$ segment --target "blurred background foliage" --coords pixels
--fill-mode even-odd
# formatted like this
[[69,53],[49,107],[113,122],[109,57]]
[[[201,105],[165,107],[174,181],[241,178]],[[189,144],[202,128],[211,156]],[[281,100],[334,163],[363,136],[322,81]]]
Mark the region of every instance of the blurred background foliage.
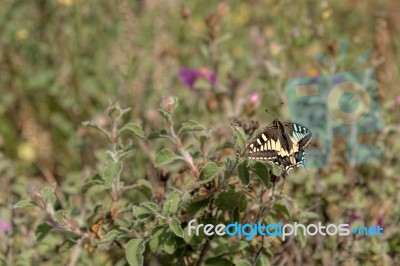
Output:
[[[313,211],[329,222],[360,221],[368,225],[379,223],[384,225],[385,237],[354,242],[351,251],[340,253],[350,265],[393,265],[400,262],[399,201],[399,127],[400,95],[398,74],[400,39],[400,7],[396,0],[354,1],[337,0],[329,1],[280,1],[264,0],[220,2],[216,1],[165,1],[143,0],[138,1],[52,0],[1,0],[0,5],[0,217],[1,248],[11,262],[25,256],[27,266],[31,262],[52,264],[51,251],[53,238],[36,247],[33,233],[35,228],[44,218],[36,210],[14,211],[10,208],[17,200],[28,197],[32,191],[56,182],[72,202],[87,178],[104,168],[106,142],[91,130],[82,127],[81,122],[93,119],[97,124],[106,126],[108,122],[104,111],[111,100],[119,100],[122,107],[132,107],[126,119],[142,126],[146,135],[164,128],[164,121],[157,111],[161,100],[170,95],[179,96],[179,107],[174,114],[177,125],[192,118],[206,127],[207,131],[204,151],[191,142],[192,134],[183,138],[190,153],[202,153],[204,158],[195,160],[200,166],[208,160],[207,152],[234,138],[229,125],[236,119],[257,121],[262,129],[272,119],[264,111],[266,107],[277,112],[281,101],[285,102],[284,83],[289,78],[330,73],[331,69],[315,59],[318,53],[323,53],[339,65],[338,39],[348,39],[348,62],[353,62],[363,51],[372,50],[372,56],[361,68],[374,67],[378,79],[381,114],[384,125],[382,132],[363,137],[383,151],[381,164],[349,166],[343,158],[346,148],[340,138],[335,139],[334,157],[330,169],[295,170],[286,184],[285,192],[295,204],[299,213]],[[165,190],[152,164],[156,152],[166,145],[164,141],[154,140],[139,144],[134,158],[125,165],[123,179],[129,185],[142,178],[149,179],[155,187],[153,198],[163,198]],[[325,265],[339,259],[334,251],[341,250],[342,240],[316,238],[308,247],[315,251],[294,249],[294,255],[278,250],[271,252],[283,264],[292,265],[295,256],[318,254],[314,259]],[[193,68],[216,76],[216,84],[198,82],[195,88],[179,79],[180,69]],[[283,120],[290,120],[287,106],[283,106],[279,115]],[[220,158],[235,153],[227,148],[214,155]],[[178,173],[179,165],[166,169],[172,173]],[[130,200],[140,202],[140,196],[133,195]],[[170,186],[180,186],[176,179]],[[108,255],[100,252],[100,258]]]

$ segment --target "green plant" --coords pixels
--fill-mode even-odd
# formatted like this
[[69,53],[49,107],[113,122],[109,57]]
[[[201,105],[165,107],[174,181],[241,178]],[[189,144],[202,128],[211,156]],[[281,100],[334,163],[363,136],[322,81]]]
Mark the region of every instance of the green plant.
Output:
[[[399,39],[395,0],[375,2],[355,1],[260,1],[240,2],[134,1],[122,0],[117,2],[68,0],[40,1],[3,0],[0,5],[0,87],[2,91],[0,104],[0,265],[124,265],[143,261],[150,265],[205,264],[210,265],[287,264],[308,265],[336,263],[354,265],[393,265],[399,262],[398,204],[399,198],[398,166],[399,143],[398,116],[399,104],[397,70]],[[346,147],[340,138],[335,140],[331,169],[297,169],[291,172],[283,191],[277,183],[274,197],[270,197],[273,185],[280,176],[278,168],[241,158],[245,145],[257,129],[269,123],[271,118],[263,112],[267,107],[284,121],[289,121],[286,104],[278,112],[276,106],[285,99],[284,82],[293,77],[316,76],[333,70],[314,58],[321,52],[337,66],[344,60],[338,53],[338,39],[349,39],[348,56],[339,71],[357,59],[361,50],[373,49],[373,58],[361,66],[376,68],[384,127],[382,132],[360,137],[359,141],[368,144],[373,142],[383,152],[380,164],[350,165],[344,159]],[[369,239],[361,237],[292,237],[283,242],[277,237],[254,238],[250,242],[238,237],[187,236],[187,223],[193,218],[202,223],[254,222],[255,220],[312,223],[384,224],[384,237]],[[184,69],[194,71],[199,78],[195,82],[179,80]],[[131,110],[123,110],[114,102],[106,113],[102,109],[110,98],[119,99],[122,106],[130,106]],[[82,126],[80,122],[90,118],[94,120]]]
[[[37,241],[41,241],[49,233],[59,233],[65,241],[61,246],[73,249],[70,263],[75,265],[83,249],[90,254],[105,249],[121,249],[120,255],[124,249],[127,262],[131,265],[142,265],[144,260],[158,260],[164,264],[207,264],[224,263],[230,261],[244,265],[255,263],[261,265],[268,260],[268,249],[263,246],[263,241],[249,243],[238,238],[197,236],[189,236],[186,227],[189,220],[196,218],[200,222],[216,223],[243,222],[256,222],[264,216],[273,219],[283,218],[282,214],[290,215],[290,200],[284,196],[266,197],[266,192],[272,187],[269,178],[272,168],[268,165],[240,158],[239,154],[244,148],[246,136],[241,128],[236,126],[231,127],[237,140],[232,139],[214,149],[205,151],[202,147],[207,139],[207,128],[192,120],[175,127],[173,116],[179,100],[175,97],[167,97],[162,102],[159,112],[165,121],[166,129],[151,133],[146,137],[142,129],[138,124],[130,123],[123,124],[123,117],[130,109],[121,109],[117,103],[113,103],[107,111],[111,124],[108,130],[93,122],[84,122],[83,125],[94,129],[105,137],[109,144],[103,171],[95,174],[86,180],[80,190],[79,201],[80,206],[73,202],[73,195],[66,195],[54,185],[32,192],[30,200],[22,200],[15,204],[14,208],[33,206],[38,207],[45,215],[45,223],[39,225],[36,231]],[[170,181],[181,185],[168,184],[164,197],[154,198],[154,184],[142,177],[132,184],[132,180],[122,178],[126,173],[125,163],[144,147],[143,143],[153,141],[159,138],[172,143],[173,149],[164,148],[156,153],[152,164],[170,177]],[[195,139],[192,148],[203,152],[189,152],[183,139],[188,135]],[[217,154],[226,148],[232,151],[232,155],[222,156]],[[130,200],[130,195],[139,194],[143,196],[135,203]],[[110,259],[115,263],[122,262],[123,258],[113,255]],[[248,259],[247,253],[253,253],[254,261]],[[179,165],[181,170],[170,170]]]

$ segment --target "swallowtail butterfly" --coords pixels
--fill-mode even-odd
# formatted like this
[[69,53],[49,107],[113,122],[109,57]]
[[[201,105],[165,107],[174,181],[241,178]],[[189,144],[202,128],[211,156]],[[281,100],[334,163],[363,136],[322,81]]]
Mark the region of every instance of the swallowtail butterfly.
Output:
[[249,159],[260,160],[267,160],[285,168],[283,169],[287,172],[295,167],[304,166],[305,153],[304,148],[310,143],[312,135],[310,131],[305,127],[297,123],[281,122],[275,116],[275,120],[250,142],[245,151]]

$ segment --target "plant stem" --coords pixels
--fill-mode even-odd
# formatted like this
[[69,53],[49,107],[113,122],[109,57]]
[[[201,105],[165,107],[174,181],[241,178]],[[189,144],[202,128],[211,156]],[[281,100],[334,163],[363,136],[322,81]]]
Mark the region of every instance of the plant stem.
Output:
[[207,239],[201,251],[199,259],[196,264],[196,266],[201,266],[207,252],[210,246],[210,242],[209,239]]
[[198,181],[200,177],[200,173],[196,165],[194,164],[192,156],[184,149],[181,139],[177,136],[175,132],[173,127],[173,123],[171,119],[167,119],[166,123],[169,133],[173,140],[176,146],[179,153],[180,153],[188,167]]
[[[111,134],[110,138],[111,146],[111,150],[114,155],[116,155],[117,151],[118,139],[118,134],[117,121],[113,119],[112,121],[111,128]],[[120,171],[114,179],[112,186],[112,200],[115,202],[119,200],[120,196],[120,176],[121,172]]]
[[[262,244],[258,251],[257,252],[257,253],[253,262],[252,265],[255,266],[260,255],[262,251],[263,247],[263,242]],[[264,238],[263,236],[262,239]]]
[[82,249],[80,245],[76,245],[73,249],[71,253],[70,260],[68,266],[73,266],[77,265]]

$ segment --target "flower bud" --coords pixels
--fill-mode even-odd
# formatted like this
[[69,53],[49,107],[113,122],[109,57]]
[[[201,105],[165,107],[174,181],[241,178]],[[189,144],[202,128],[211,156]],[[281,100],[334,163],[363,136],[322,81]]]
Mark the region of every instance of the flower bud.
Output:
[[217,7],[217,11],[218,15],[222,17],[223,16],[229,12],[230,10],[230,8],[228,4],[224,2],[220,3]]
[[207,99],[206,106],[207,104],[207,110],[210,112],[215,112],[218,108],[219,104],[218,101],[215,96],[211,96],[211,97]]
[[168,97],[164,98],[161,104],[162,109],[163,109],[168,112],[171,113],[177,108],[178,104],[178,98],[173,96],[166,96]]
[[182,5],[180,9],[180,14],[182,19],[187,20],[190,16],[191,14],[189,9],[183,5]]
[[247,103],[245,106],[245,113],[249,116],[253,116],[256,112],[259,106],[260,100],[260,96],[258,92],[252,92],[248,98]]
[[121,109],[119,105],[119,103],[120,102],[116,101],[115,102],[114,101],[108,109],[108,112],[107,112],[109,116],[112,120],[116,120],[121,114]]

